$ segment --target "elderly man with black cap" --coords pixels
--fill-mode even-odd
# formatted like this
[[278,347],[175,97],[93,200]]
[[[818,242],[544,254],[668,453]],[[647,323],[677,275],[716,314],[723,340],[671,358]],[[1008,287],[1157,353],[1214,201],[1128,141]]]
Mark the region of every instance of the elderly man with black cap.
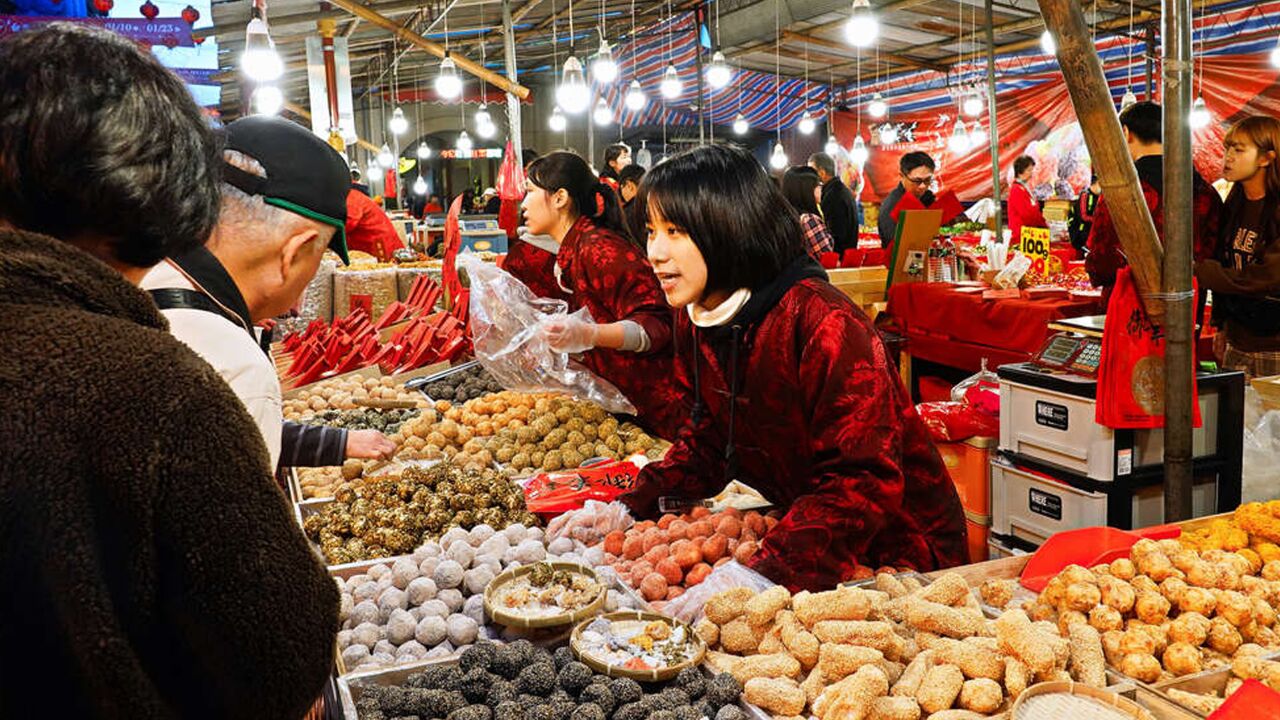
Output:
[[205,246],[166,260],[150,271],[142,282],[170,323],[171,332],[212,365],[237,394],[259,426],[275,467],[338,465],[347,457],[384,457],[396,447],[377,430],[350,431],[283,422],[281,392],[277,373],[255,330],[255,323],[281,315],[293,307],[317,270],[327,247],[347,261],[345,234],[349,169],[343,158],[319,138],[297,124],[275,117],[255,116],[235,121],[226,127],[219,220]]

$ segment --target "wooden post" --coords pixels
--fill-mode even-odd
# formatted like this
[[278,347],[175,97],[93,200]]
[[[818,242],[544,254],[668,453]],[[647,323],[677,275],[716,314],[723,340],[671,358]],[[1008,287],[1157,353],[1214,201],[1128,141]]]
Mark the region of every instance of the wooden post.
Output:
[[[1053,34],[1057,48],[1057,57],[1073,103],[1115,229],[1139,290],[1144,296],[1154,296],[1160,293],[1163,257],[1163,249],[1144,198],[1135,166],[1128,153],[1117,114],[1086,22],[1079,4],[1070,0],[1038,0],[1045,25]],[[1145,306],[1153,322],[1163,325],[1164,303],[1148,297]]]
[[[445,58],[444,47],[426,39],[417,33],[401,27],[396,23],[368,7],[352,0],[328,0],[331,4],[343,9],[360,18],[389,32],[439,58]],[[497,74],[462,56],[450,54],[458,68],[504,91],[525,99],[529,94],[529,89]]]
[[1194,294],[1192,289],[1193,201],[1193,166],[1190,120],[1194,74],[1192,70],[1191,0],[1170,0],[1164,4],[1163,31],[1163,184],[1164,240],[1163,289],[1166,305],[1165,340],[1164,518],[1167,523],[1192,517],[1192,454],[1192,394],[1194,379],[1192,347]]

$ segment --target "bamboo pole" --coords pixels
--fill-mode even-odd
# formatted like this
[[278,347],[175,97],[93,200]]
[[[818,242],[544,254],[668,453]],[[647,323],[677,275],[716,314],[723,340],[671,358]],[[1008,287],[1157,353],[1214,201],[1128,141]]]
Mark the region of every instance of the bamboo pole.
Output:
[[[1088,26],[1079,5],[1071,0],[1038,0],[1046,26],[1053,34],[1057,48],[1057,57],[1073,103],[1115,229],[1139,290],[1145,296],[1157,296],[1161,288],[1163,250],[1142,192],[1135,166],[1127,151],[1119,121]],[[1163,325],[1164,305],[1153,297],[1147,297],[1146,309],[1153,322]]]
[[[368,22],[392,33],[404,40],[439,58],[445,58],[444,47],[426,39],[417,33],[401,27],[396,23],[368,7],[351,0],[329,0],[332,5],[339,7]],[[450,54],[458,68],[504,91],[525,99],[530,95],[529,89],[485,68],[463,56]]]
[[[1003,221],[1001,210],[999,153],[1000,139],[997,121],[997,92],[995,74],[995,58],[994,17],[993,0],[985,0],[987,60],[986,76],[988,95],[987,99],[990,149],[993,177],[993,199],[995,212],[995,228],[996,242],[1002,239]],[[1020,240],[1015,238],[1010,242],[1017,242]]]
[[1192,517],[1192,454],[1192,403],[1194,378],[1192,349],[1194,293],[1192,289],[1193,199],[1193,165],[1190,120],[1194,74],[1191,69],[1192,19],[1191,0],[1167,0],[1163,22],[1163,186],[1164,238],[1163,289],[1166,305],[1165,340],[1164,518],[1167,523]]

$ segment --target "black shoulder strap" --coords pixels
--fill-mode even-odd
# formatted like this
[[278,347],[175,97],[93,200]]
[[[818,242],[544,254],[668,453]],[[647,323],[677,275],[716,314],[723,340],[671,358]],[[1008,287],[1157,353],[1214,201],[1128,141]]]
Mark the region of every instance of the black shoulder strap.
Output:
[[155,303],[160,310],[177,309],[183,309],[198,310],[219,315],[229,320],[239,327],[243,327],[243,321],[232,313],[224,309],[205,294],[190,289],[176,288],[162,288],[149,291]]

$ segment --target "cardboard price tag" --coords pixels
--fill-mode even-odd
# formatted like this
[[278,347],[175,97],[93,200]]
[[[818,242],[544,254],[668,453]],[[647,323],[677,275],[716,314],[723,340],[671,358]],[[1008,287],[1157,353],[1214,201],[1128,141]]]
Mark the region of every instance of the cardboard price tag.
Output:
[[1022,227],[1021,232],[1019,250],[1033,262],[1029,271],[1043,277],[1047,275],[1051,238],[1050,231],[1046,228]]

